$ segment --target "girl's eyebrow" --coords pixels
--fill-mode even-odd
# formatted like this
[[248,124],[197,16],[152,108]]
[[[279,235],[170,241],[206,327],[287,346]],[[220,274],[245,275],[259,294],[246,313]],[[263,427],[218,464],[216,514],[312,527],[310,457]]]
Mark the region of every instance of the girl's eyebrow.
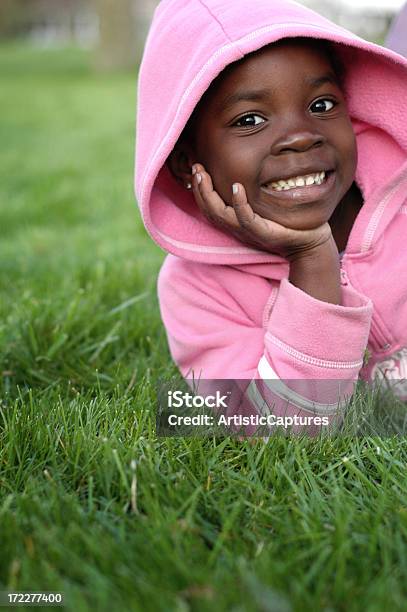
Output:
[[268,98],[270,95],[270,90],[266,89],[262,89],[258,90],[239,91],[226,97],[219,105],[222,110],[226,110],[237,103],[241,101],[261,101]]
[[[224,100],[219,103],[219,107],[223,112],[240,101],[261,101],[271,97],[272,93],[269,89],[260,89],[258,90],[253,90],[239,91],[227,96]],[[309,87],[315,89],[327,83],[329,83],[339,87],[338,79],[333,72],[330,72],[318,77],[309,77],[304,79],[304,85]]]

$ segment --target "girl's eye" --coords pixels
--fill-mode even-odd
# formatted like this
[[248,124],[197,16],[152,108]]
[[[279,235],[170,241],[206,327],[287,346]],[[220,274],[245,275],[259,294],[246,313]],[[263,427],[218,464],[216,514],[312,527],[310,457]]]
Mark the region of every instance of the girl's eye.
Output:
[[327,99],[320,99],[322,100],[318,100],[311,105],[311,111],[313,108],[317,109],[313,112],[327,112],[331,110],[335,107],[337,103],[331,100]]
[[[233,126],[242,127],[253,127],[259,125],[262,121],[266,121],[263,118],[258,115],[251,113],[253,114],[249,114],[242,117],[233,124]],[[256,119],[252,122],[252,118],[256,118],[262,120],[259,122],[256,122]],[[242,122],[247,120],[251,120],[250,122],[246,123],[242,123]]]

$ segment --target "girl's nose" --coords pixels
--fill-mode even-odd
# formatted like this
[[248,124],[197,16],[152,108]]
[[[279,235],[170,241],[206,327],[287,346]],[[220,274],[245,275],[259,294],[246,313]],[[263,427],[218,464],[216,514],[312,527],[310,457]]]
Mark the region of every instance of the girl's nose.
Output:
[[307,131],[297,131],[286,134],[273,143],[271,149],[271,154],[276,155],[286,152],[284,151],[291,152],[293,151],[298,152],[304,152],[312,148],[320,147],[325,141],[325,137],[318,133]]

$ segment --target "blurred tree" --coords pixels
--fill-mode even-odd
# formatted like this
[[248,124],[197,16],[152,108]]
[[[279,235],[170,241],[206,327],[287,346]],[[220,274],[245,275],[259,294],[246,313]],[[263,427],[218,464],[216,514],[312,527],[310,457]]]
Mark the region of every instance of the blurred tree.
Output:
[[78,26],[83,26],[84,14],[91,22],[91,17],[86,14],[89,4],[89,0],[0,0],[0,36],[9,38],[21,36],[30,36],[34,35],[39,39],[45,40],[52,30],[55,42],[78,42]]
[[140,62],[148,26],[148,18],[157,2],[134,0],[120,0],[119,4],[114,0],[93,0],[99,19],[99,29],[100,35],[95,56],[96,68],[100,70],[115,70],[133,67]]
[[25,22],[32,16],[32,5],[24,2],[24,0],[0,0],[0,38],[6,38],[18,36],[24,33]]

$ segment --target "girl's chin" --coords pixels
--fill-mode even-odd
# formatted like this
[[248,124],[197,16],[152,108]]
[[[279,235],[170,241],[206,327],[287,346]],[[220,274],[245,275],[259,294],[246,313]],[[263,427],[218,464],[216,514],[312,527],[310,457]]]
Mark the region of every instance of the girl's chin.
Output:
[[254,211],[265,219],[279,224],[287,228],[297,230],[303,231],[317,228],[325,223],[329,221],[330,215],[325,214],[317,215],[316,216],[315,211],[311,211],[307,214],[303,207],[302,210],[286,212],[284,215],[278,214],[271,214],[268,212],[257,210]]

